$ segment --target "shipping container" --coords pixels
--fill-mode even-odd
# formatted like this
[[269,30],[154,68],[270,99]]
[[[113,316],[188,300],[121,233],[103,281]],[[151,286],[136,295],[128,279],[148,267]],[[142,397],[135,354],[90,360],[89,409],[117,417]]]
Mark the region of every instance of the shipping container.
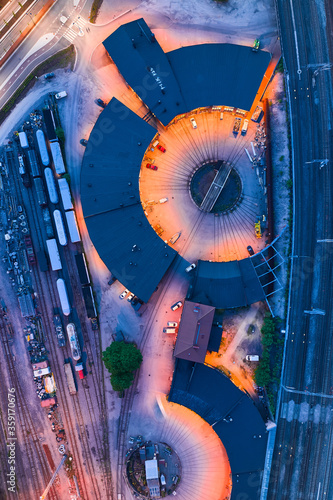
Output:
[[47,136],[49,141],[53,141],[57,140],[57,137],[55,131],[55,124],[53,114],[51,110],[46,108],[42,110],[42,112],[46,129]]
[[44,166],[48,166],[50,162],[49,155],[47,149],[45,138],[43,131],[39,129],[36,133],[36,137],[38,145],[40,155],[42,163]]
[[60,278],[57,281],[57,287],[60,300],[61,304],[62,311],[65,316],[69,315],[71,311],[71,309],[68,297],[67,288],[64,280]]
[[47,204],[47,201],[45,192],[43,182],[41,178],[35,178],[34,181],[37,197],[37,201],[40,206],[43,206]]
[[72,353],[73,359],[76,360],[76,361],[80,359],[81,355],[81,351],[77,335],[76,327],[74,323],[69,323],[66,328],[69,341]]
[[37,259],[39,266],[41,272],[45,272],[48,271],[48,264],[46,255],[44,251],[45,250],[41,250],[37,252]]
[[62,269],[62,266],[60,257],[56,240],[55,239],[51,239],[46,241],[47,248],[49,255],[52,270],[55,271]]
[[75,254],[75,259],[81,285],[84,286],[88,285],[90,282],[85,256],[84,254],[77,254],[76,256]]
[[44,171],[45,178],[48,192],[51,203],[56,204],[59,202],[58,195],[56,188],[53,172],[51,168],[47,167]]
[[53,215],[59,241],[60,245],[64,246],[67,245],[67,238],[63,221],[62,215],[60,211],[61,210],[54,210]]
[[61,197],[63,204],[64,209],[65,211],[73,209],[73,204],[72,202],[70,189],[67,181],[64,177],[58,180],[58,183]]
[[32,175],[35,179],[35,177],[39,177],[41,175],[39,165],[37,159],[36,154],[34,150],[28,150],[27,153],[29,161],[31,172]]
[[45,208],[42,208],[42,214],[46,231],[47,237],[49,239],[50,239],[54,238],[54,233],[51,218],[50,212],[48,208],[47,207],[43,207]]
[[49,367],[45,368],[36,370],[33,371],[34,377],[40,377],[44,375],[50,374],[51,372],[51,368]]
[[70,362],[65,362],[64,365],[64,369],[67,382],[70,394],[73,395],[75,395],[77,391],[76,390],[75,382],[74,379],[72,369]]
[[19,132],[18,137],[19,135],[20,144],[23,149],[25,149],[29,147],[29,145],[26,133],[24,132]]
[[52,398],[45,399],[41,401],[41,407],[49,407],[54,405],[58,402],[57,401],[56,397],[52,397]]
[[33,370],[37,370],[41,369],[46,368],[49,366],[48,360],[47,360],[33,364],[32,365]]
[[75,243],[81,241],[81,240],[77,223],[75,213],[74,211],[66,211],[65,214],[70,237],[72,243]]
[[87,286],[89,287],[82,288],[82,292],[84,300],[88,318],[96,318],[97,316],[94,299],[91,286]]
[[59,142],[54,142],[50,143],[51,152],[54,164],[55,170],[58,175],[65,173],[66,171],[63,159]]

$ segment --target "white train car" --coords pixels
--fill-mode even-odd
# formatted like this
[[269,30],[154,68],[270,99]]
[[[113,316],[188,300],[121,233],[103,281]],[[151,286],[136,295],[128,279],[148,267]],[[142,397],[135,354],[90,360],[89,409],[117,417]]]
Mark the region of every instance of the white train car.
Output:
[[78,339],[77,334],[76,328],[74,323],[69,323],[66,328],[69,341],[72,353],[73,359],[77,361],[81,358],[81,351]]
[[59,200],[58,195],[56,188],[53,172],[51,168],[47,167],[44,171],[45,178],[47,187],[48,193],[51,203],[56,204],[57,204]]
[[67,211],[69,212],[65,212],[70,238],[72,243],[80,242],[81,240],[79,231],[76,218],[75,213],[74,211]]
[[60,178],[62,179],[58,179],[58,183],[61,197],[63,204],[64,209],[65,211],[73,209],[73,204],[72,202],[70,189],[67,180],[64,178]]
[[50,144],[51,152],[54,164],[55,170],[58,175],[65,173],[66,171],[63,159],[59,142],[51,142]]
[[49,155],[47,149],[45,138],[43,131],[40,128],[36,133],[36,137],[40,154],[41,158],[41,160],[44,166],[48,166],[50,162]]
[[52,270],[55,271],[62,269],[62,266],[58,248],[57,243],[55,239],[48,239],[50,240],[46,240],[46,243],[49,256]]
[[63,221],[62,215],[60,211],[61,210],[56,209],[53,213],[54,220],[56,227],[58,237],[60,245],[64,246],[67,245],[67,238]]
[[57,287],[61,305],[62,311],[65,316],[69,315],[71,311],[70,303],[69,302],[67,290],[65,282],[63,279],[59,278],[57,281]]
[[18,135],[20,143],[22,149],[25,149],[29,147],[29,145],[26,133],[24,132],[19,132]]

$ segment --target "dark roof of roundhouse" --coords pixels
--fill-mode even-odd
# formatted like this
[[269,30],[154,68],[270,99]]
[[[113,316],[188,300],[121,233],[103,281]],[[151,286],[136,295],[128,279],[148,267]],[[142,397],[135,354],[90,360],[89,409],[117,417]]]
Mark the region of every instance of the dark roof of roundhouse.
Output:
[[260,283],[257,275],[250,259],[246,258],[241,261],[219,262],[199,261],[196,270],[191,292],[188,296],[189,300],[210,305],[217,308],[225,309],[245,306],[265,299],[265,295]]
[[178,114],[185,112],[185,105],[177,82],[166,56],[146,22],[141,18],[121,26],[102,43],[125,80],[161,122],[166,125]]
[[[178,359],[176,363],[172,384],[168,400],[185,406],[201,416],[205,421],[211,425],[221,440],[227,451],[233,479],[233,486],[231,499],[236,499],[242,492],[250,500],[255,500],[259,499],[260,474],[264,468],[267,440],[267,434],[265,424],[259,412],[250,398],[233,384],[223,373],[206,365]],[[251,480],[256,477],[256,481]]]
[[166,126],[175,116],[197,108],[215,105],[225,105],[250,110],[271,57],[270,53],[262,51],[253,52],[250,47],[230,44],[205,44],[183,47],[165,54],[146,22],[142,18],[121,26],[102,43],[124,78],[156,117]]
[[98,119],[89,139],[83,160],[81,174],[81,197],[83,213],[90,237],[98,253],[105,264],[120,282],[141,299],[147,301],[177,254],[174,250],[164,243],[150,225],[145,215],[140,201],[139,186],[139,175],[143,155],[157,131],[119,101],[113,98]]
[[166,53],[185,100],[187,110],[214,105],[225,105],[246,110],[250,110],[268,65],[271,58],[270,53],[262,51],[254,52],[247,46],[228,44],[203,44],[185,47]]

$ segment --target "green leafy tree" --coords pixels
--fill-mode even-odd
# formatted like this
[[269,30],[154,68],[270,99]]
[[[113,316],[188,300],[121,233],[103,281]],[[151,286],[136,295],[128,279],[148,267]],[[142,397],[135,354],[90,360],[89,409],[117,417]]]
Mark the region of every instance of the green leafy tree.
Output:
[[129,388],[134,378],[134,374],[133,372],[139,368],[142,362],[142,354],[135,344],[129,344],[122,341],[112,343],[103,353],[103,361],[106,368],[111,374],[111,383],[114,390],[120,391]]

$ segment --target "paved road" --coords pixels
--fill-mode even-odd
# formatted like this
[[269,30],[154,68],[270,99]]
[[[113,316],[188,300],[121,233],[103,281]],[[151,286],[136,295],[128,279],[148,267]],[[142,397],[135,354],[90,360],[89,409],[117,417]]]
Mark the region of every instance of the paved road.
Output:
[[287,87],[289,91],[294,163],[294,242],[292,256],[292,274],[286,347],[277,432],[268,496],[269,500],[324,499],[333,498],[332,470],[333,390],[332,282],[333,242],[318,242],[318,240],[333,240],[332,190],[333,183],[332,160],[332,75],[327,40],[331,32],[325,25],[324,0],[277,0],[283,50],[287,73]]

